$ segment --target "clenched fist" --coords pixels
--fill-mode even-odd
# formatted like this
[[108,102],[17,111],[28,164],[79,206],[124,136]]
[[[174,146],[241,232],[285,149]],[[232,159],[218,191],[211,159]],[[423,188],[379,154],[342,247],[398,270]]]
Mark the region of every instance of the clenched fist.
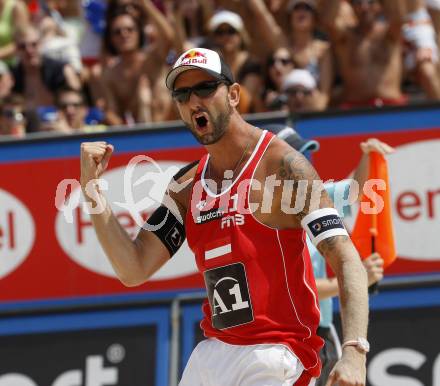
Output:
[[100,142],[85,142],[81,144],[81,178],[80,182],[83,190],[91,180],[98,179],[106,169],[114,149],[112,145],[102,141]]

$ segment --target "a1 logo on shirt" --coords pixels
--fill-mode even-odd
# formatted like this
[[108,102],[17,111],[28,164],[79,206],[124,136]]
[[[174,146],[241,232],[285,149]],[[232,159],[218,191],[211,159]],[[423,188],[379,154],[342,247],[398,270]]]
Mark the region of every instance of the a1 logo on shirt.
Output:
[[233,264],[208,270],[204,272],[204,276],[212,315],[212,323],[214,327],[221,330],[248,323],[254,321],[252,306],[250,298],[247,279],[244,265],[240,263]]

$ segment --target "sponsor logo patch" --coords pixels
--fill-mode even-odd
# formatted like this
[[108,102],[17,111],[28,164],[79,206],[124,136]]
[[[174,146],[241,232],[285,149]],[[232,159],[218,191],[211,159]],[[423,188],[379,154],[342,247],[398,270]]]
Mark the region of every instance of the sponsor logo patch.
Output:
[[208,211],[202,212],[196,217],[196,224],[202,224],[222,217],[225,213],[225,211],[221,208],[215,208]]
[[184,238],[180,231],[179,230],[178,226],[173,226],[170,230],[166,236],[166,242],[170,245],[173,250],[178,248],[183,244]]
[[309,223],[308,226],[314,237],[316,237],[325,232],[329,230],[338,228],[345,229],[341,218],[334,214],[330,214],[332,215],[327,215],[314,220]]
[[179,65],[200,64],[207,64],[207,58],[206,54],[196,50],[193,50],[189,52],[182,58],[181,57],[181,61]]
[[204,277],[211,309],[212,317],[212,324],[214,328],[221,330],[249,323],[253,321],[254,319],[247,278],[245,267],[241,262],[229,265],[215,268],[204,272]]

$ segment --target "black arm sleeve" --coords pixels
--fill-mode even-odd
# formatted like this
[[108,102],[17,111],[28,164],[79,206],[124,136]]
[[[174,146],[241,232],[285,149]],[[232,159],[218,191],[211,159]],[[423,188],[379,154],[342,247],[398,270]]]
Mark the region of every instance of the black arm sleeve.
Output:
[[[152,232],[159,238],[169,251],[171,257],[175,254],[186,239],[185,229],[184,226],[166,206],[162,205],[156,209],[147,221],[145,225],[146,229]],[[172,178],[176,181],[200,162],[197,160],[181,168]]]
[[186,239],[185,229],[183,225],[168,208],[162,205],[154,211],[145,224],[144,228],[154,233],[162,242],[168,250],[171,257],[176,253]]

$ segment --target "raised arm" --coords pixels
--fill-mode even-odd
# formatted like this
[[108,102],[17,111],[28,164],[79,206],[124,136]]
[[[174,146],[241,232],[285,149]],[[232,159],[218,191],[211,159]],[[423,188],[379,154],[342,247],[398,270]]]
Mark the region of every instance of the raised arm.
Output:
[[329,103],[330,99],[332,86],[334,81],[334,65],[331,50],[329,45],[319,62],[320,75],[319,84],[319,109],[322,110],[326,109]]
[[342,0],[321,0],[318,4],[318,10],[319,18],[320,22],[324,28],[330,35],[332,40],[338,40],[342,37],[345,32],[347,27],[344,18],[340,18],[340,12],[342,5]]
[[168,22],[174,29],[175,33],[175,37],[173,43],[173,49],[179,53],[184,51],[185,44],[187,37],[186,31],[184,25],[184,19],[181,8],[181,2],[176,2],[172,0],[167,0],[162,4],[164,4],[166,16]]
[[360,192],[362,192],[365,183],[368,177],[369,171],[369,152],[379,152],[380,154],[387,155],[392,153],[395,151],[392,147],[385,143],[375,138],[368,138],[365,142],[361,142],[360,146],[362,153],[362,155],[353,177],[359,185]]
[[383,3],[384,13],[386,17],[389,22],[389,35],[392,39],[397,40],[400,42],[402,34],[402,26],[404,23],[407,10],[406,6],[405,1],[401,0],[384,0]]
[[20,27],[20,28],[24,28],[30,21],[30,17],[29,12],[26,6],[25,2],[20,1],[16,1],[12,12],[13,20],[15,28]]
[[158,9],[151,0],[143,0],[142,3],[144,7],[146,12],[151,19],[153,23],[157,26],[159,34],[161,41],[157,48],[158,48],[162,56],[166,56],[169,50],[173,43],[175,35],[172,27],[165,16]]
[[151,87],[154,87],[155,83],[161,78],[161,72],[164,66],[169,51],[173,45],[175,36],[175,33],[172,26],[167,19],[154,4],[152,0],[142,0],[142,4],[144,5],[146,12],[152,21],[157,26],[158,32],[158,41],[155,42],[153,50],[148,52],[145,59],[143,67],[143,71],[148,77]]
[[285,46],[287,43],[286,39],[281,28],[277,23],[275,19],[263,0],[247,0],[246,2],[247,6],[252,13],[254,17],[254,21],[256,25],[258,25],[261,32],[259,36],[264,39],[264,44],[267,48],[267,52],[271,52],[282,46]]
[[[307,181],[307,188],[304,192],[302,198],[299,187],[294,193],[296,200],[300,199],[305,202],[303,209],[295,217],[294,222],[300,221],[315,245],[328,262],[335,273],[340,286],[339,290],[344,341],[354,340],[367,337],[368,309],[367,276],[358,254],[342,224],[332,212],[333,205],[317,173],[304,156],[293,150],[288,150],[283,156],[280,174],[283,179],[297,181]],[[337,383],[350,386],[365,385],[366,373],[366,355],[351,345],[344,348],[342,358],[335,366],[330,376],[328,386]]]
[[[29,23],[29,13],[26,6],[24,2],[20,1],[16,1],[12,11],[12,22],[14,30],[18,30],[16,29],[19,28],[24,30]],[[0,49],[0,60],[8,59],[13,57],[17,53],[16,45],[12,40],[11,42],[1,46]]]
[[[113,213],[107,201],[95,182],[106,169],[113,151],[113,146],[105,142],[89,142],[81,144],[81,184],[86,201],[91,204],[95,214],[91,214],[91,219],[97,236],[100,243],[111,263],[120,281],[127,286],[135,286],[143,283],[150,277],[164,264],[168,261],[173,251],[162,238],[160,233],[149,230],[141,229],[136,239],[132,240]],[[149,228],[155,229],[154,225],[160,223],[166,208],[162,207],[151,216],[154,220]],[[171,214],[166,217],[165,226],[171,227],[175,226],[179,234],[183,228],[171,220],[181,217],[178,215],[174,216]],[[179,248],[185,237],[182,235],[174,247]],[[171,200],[169,196],[165,203],[170,206]],[[175,206],[181,210],[182,206],[177,202]]]

